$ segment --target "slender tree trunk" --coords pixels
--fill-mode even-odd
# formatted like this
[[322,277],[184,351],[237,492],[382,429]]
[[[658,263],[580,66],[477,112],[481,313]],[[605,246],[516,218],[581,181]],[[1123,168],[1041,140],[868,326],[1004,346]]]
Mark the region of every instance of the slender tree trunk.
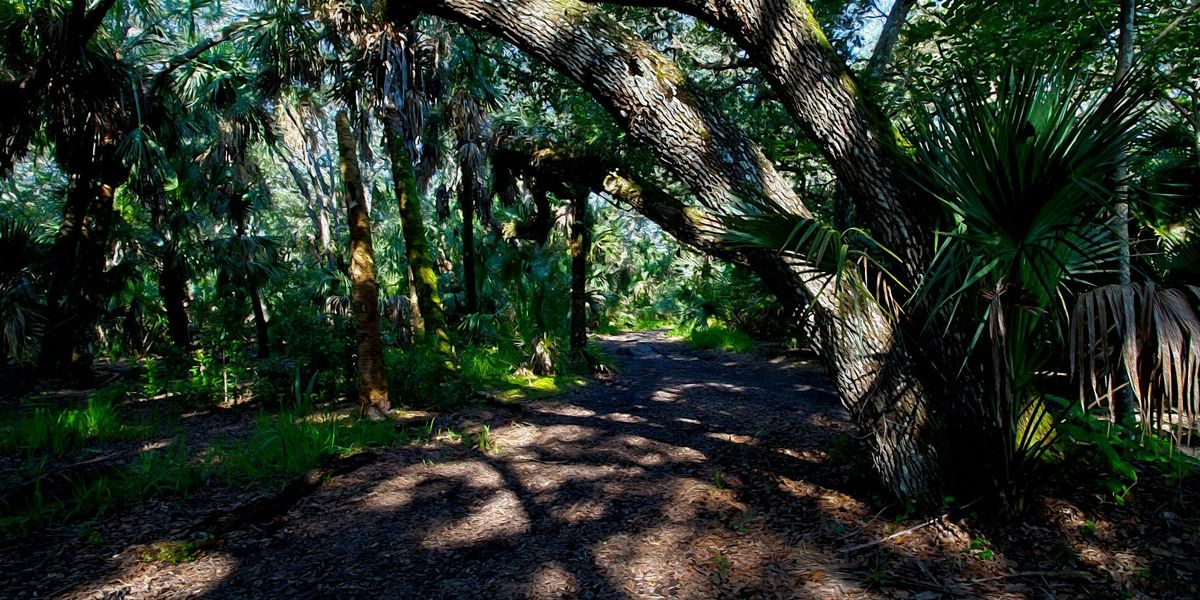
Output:
[[[1130,189],[1126,182],[1129,176],[1127,157],[1122,154],[1113,175],[1118,183],[1116,191],[1119,201],[1115,207],[1115,219],[1120,251],[1119,266],[1119,282],[1123,287],[1123,303],[1126,322],[1135,327],[1132,285],[1129,205],[1127,199]],[[1120,0],[1117,62],[1114,76],[1115,82],[1119,82],[1127,76],[1132,68],[1134,57],[1134,39],[1136,23],[1136,0]],[[1126,386],[1112,398],[1114,415],[1119,420],[1136,419],[1139,411],[1131,381],[1125,376]],[[1136,369],[1138,365],[1127,365],[1127,369]]]
[[415,178],[413,162],[399,124],[390,116],[384,118],[385,136],[398,201],[407,262],[411,271],[410,279],[416,295],[416,308],[423,322],[423,333],[433,337],[438,350],[449,358],[454,354],[448,332],[429,245],[425,233],[424,217]]
[[475,204],[476,190],[472,175],[464,175],[460,186],[459,201],[462,218],[462,234],[463,283],[466,299],[466,313],[473,313],[478,312],[479,308],[478,292],[476,282],[476,262],[474,232]]
[[426,332],[425,322],[422,314],[420,310],[417,286],[414,273],[411,264],[406,264],[406,280],[408,292],[408,300],[410,315],[410,327],[414,338],[423,338]]
[[190,348],[190,325],[186,306],[187,302],[187,276],[186,265],[180,253],[174,233],[170,231],[167,221],[165,201],[160,190],[149,190],[142,195],[150,204],[152,226],[163,243],[163,253],[159,275],[158,288],[168,322],[168,333],[174,345],[182,352]]
[[243,263],[243,268],[246,274],[244,282],[246,292],[251,304],[252,314],[255,323],[257,355],[260,359],[270,357],[270,342],[268,325],[265,308],[258,285],[251,275],[251,258],[247,244],[247,226],[245,214],[239,211],[234,216],[235,231]]
[[126,173],[117,160],[100,158],[97,163],[103,165],[101,172],[73,176],[63,212],[63,219],[51,253],[53,269],[46,297],[46,326],[39,357],[39,366],[46,375],[80,381],[90,380],[96,325],[103,300],[100,290],[109,248],[109,234],[114,217],[113,200],[115,189],[124,181]]
[[572,261],[571,310],[570,325],[570,352],[576,358],[583,356],[587,345],[587,329],[586,310],[587,306],[586,281],[588,267],[587,258],[590,251],[591,239],[587,207],[589,194],[586,189],[573,194],[572,201],[571,251]]
[[340,111],[336,117],[336,128],[350,234],[350,275],[352,280],[351,301],[356,327],[359,382],[358,401],[361,413],[372,418],[382,418],[391,407],[384,364],[380,326],[378,286],[375,275],[370,215],[367,211],[354,139],[346,111]]
[[871,56],[868,66],[868,73],[872,79],[877,79],[890,62],[895,44],[899,41],[899,35],[908,16],[918,0],[894,0],[893,4]]
[[175,346],[181,350],[186,350],[191,347],[189,318],[187,310],[187,276],[182,263],[182,258],[175,249],[171,248],[164,257],[164,261],[158,285],[160,297],[162,298],[168,321],[168,332]]
[[325,209],[323,198],[310,187],[304,173],[289,159],[285,163],[294,182],[307,202],[306,210],[313,224],[316,250],[326,264],[331,265],[337,264],[333,251],[328,215]]

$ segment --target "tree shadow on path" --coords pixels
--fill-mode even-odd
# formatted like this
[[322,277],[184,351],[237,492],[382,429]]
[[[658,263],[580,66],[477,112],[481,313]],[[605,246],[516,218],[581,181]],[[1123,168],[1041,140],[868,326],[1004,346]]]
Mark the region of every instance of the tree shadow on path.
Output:
[[693,350],[656,332],[609,337],[601,343],[621,363],[615,377],[566,394],[555,402],[531,403],[520,417],[492,425],[493,449],[446,442],[391,450],[373,465],[335,479],[274,522],[233,532],[221,548],[181,565],[138,565],[71,590],[78,597],[155,597],[181,595],[210,598],[338,597],[343,598],[717,598],[940,597],[998,595],[973,583],[1023,564],[980,560],[963,552],[973,540],[954,524],[926,527],[905,538],[847,554],[843,550],[878,539],[913,524],[890,521],[869,473],[856,469],[854,431],[827,381],[814,366],[762,353],[731,354]]

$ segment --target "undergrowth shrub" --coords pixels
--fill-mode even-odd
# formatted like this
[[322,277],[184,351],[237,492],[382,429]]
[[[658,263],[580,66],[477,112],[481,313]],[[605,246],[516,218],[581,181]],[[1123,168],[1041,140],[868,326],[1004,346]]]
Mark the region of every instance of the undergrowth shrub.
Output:
[[1046,460],[1052,464],[1056,463],[1075,472],[1075,479],[1093,482],[1107,493],[1118,503],[1125,503],[1146,469],[1160,470],[1169,483],[1175,483],[1196,472],[1198,461],[1175,448],[1168,438],[1142,428],[1099,418],[1081,407],[1079,403],[1052,396],[1046,396],[1062,416],[1056,426],[1057,438],[1051,452],[1047,453]]
[[389,394],[393,400],[392,404],[426,408],[446,408],[470,402],[473,396],[472,390],[462,380],[461,376],[445,366],[443,356],[429,343],[419,343],[405,349],[395,348],[385,348],[385,365],[388,378]]

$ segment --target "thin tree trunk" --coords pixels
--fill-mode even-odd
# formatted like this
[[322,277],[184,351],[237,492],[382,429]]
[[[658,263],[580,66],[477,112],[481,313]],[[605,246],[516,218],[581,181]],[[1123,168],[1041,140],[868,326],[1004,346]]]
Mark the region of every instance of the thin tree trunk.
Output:
[[333,265],[337,263],[333,253],[328,217],[324,205],[323,198],[313,191],[306,180],[305,174],[290,159],[285,159],[286,165],[291,176],[307,203],[306,210],[313,224],[316,250],[326,264]]
[[187,277],[182,264],[182,259],[174,248],[170,248],[164,257],[164,261],[158,285],[160,296],[163,302],[168,321],[168,331],[174,345],[180,350],[186,350],[191,347],[189,317],[187,311]]
[[257,355],[260,359],[270,357],[270,346],[269,333],[266,312],[258,286],[251,274],[251,258],[247,244],[247,226],[245,213],[239,210],[234,212],[235,231],[240,252],[242,256],[245,278],[244,283],[251,306],[256,332]]
[[588,266],[587,258],[590,251],[591,239],[587,207],[589,194],[586,189],[573,194],[572,201],[571,251],[572,261],[571,310],[570,325],[570,350],[573,357],[577,359],[583,356],[587,343],[586,310],[587,306],[586,279]]
[[406,280],[408,292],[408,301],[410,316],[410,327],[412,334],[415,339],[419,339],[424,337],[426,330],[424,319],[420,310],[418,292],[414,274],[411,263],[406,265]]
[[476,262],[474,232],[475,202],[476,190],[473,175],[464,173],[460,188],[459,201],[462,218],[462,234],[463,283],[466,299],[466,310],[467,314],[479,312],[479,305],[478,292],[476,282]]
[[109,248],[109,235],[114,214],[113,201],[115,190],[125,179],[126,173],[117,160],[100,158],[97,163],[106,166],[101,173],[74,175],[63,211],[63,220],[51,251],[53,270],[46,297],[46,326],[39,357],[39,367],[48,375],[80,381],[90,380],[96,326],[102,300],[99,289],[103,276]]
[[[1130,189],[1126,182],[1129,176],[1127,158],[1123,152],[1113,174],[1118,184],[1116,191],[1119,202],[1115,206],[1116,227],[1120,251],[1119,264],[1119,281],[1123,288],[1123,303],[1126,323],[1135,324],[1133,303],[1131,261],[1129,206],[1127,200]],[[1134,43],[1136,11],[1136,0],[1120,0],[1117,64],[1114,75],[1115,83],[1124,79],[1132,68],[1134,57]],[[1119,420],[1136,419],[1139,412],[1131,380],[1125,376],[1127,386],[1112,398],[1114,415]],[[1128,369],[1138,369],[1136,365],[1127,365]]]
[[899,41],[899,35],[908,16],[918,0],[895,0],[868,63],[868,73],[872,79],[877,79],[890,62],[895,44]]
[[190,346],[190,325],[186,307],[187,299],[187,275],[185,262],[179,252],[178,244],[173,233],[169,229],[167,221],[165,200],[160,189],[146,191],[144,196],[149,200],[153,229],[162,241],[164,248],[159,275],[158,288],[168,322],[168,333],[174,345],[181,351],[186,351]]
[[374,256],[370,216],[367,210],[354,139],[346,111],[340,111],[336,117],[336,129],[350,235],[350,274],[352,281],[351,302],[356,328],[359,381],[358,401],[361,413],[373,418],[382,418],[391,407],[384,364],[380,326],[378,290],[374,267]]
[[423,333],[433,337],[438,350],[449,358],[454,354],[446,325],[443,308],[429,245],[426,237],[423,210],[417,188],[411,155],[404,137],[394,118],[384,117],[385,136],[399,208],[407,262],[412,273],[410,277],[416,296],[416,308],[423,322]]

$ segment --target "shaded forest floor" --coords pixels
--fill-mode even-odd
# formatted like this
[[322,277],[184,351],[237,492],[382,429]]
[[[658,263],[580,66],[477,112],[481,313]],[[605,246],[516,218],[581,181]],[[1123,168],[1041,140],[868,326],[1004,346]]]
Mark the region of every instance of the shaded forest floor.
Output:
[[[88,526],[51,527],[0,546],[0,595],[7,597],[117,598],[178,597],[227,598],[335,597],[452,598],[688,598],[1195,597],[1200,574],[1196,477],[1174,487],[1143,485],[1124,506],[1067,482],[1039,497],[1018,521],[986,524],[972,519],[923,521],[888,503],[871,484],[853,428],[820,370],[792,356],[763,352],[736,354],[695,350],[658,332],[605,336],[599,343],[617,360],[616,373],[550,401],[529,402],[514,410],[479,408],[437,417],[469,435],[441,436],[386,450],[344,469],[324,471],[293,505],[225,528],[199,543],[196,537],[262,492],[217,484],[182,498],[144,501],[109,513]],[[252,418],[233,414],[212,417],[194,430],[238,436]]]

